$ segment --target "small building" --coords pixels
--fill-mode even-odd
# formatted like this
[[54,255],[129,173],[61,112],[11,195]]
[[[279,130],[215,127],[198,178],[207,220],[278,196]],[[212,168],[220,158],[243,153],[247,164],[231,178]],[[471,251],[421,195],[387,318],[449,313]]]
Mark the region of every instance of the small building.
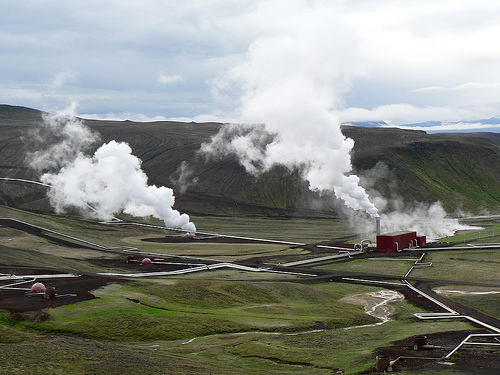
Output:
[[425,247],[426,243],[426,236],[418,236],[417,232],[411,231],[400,231],[397,232],[379,235],[377,237],[377,252],[395,253],[407,248],[416,247]]

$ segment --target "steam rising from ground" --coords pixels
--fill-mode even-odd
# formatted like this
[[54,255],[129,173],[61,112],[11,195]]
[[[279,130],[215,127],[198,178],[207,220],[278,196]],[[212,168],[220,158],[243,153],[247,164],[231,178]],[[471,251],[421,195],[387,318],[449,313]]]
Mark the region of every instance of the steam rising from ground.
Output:
[[[350,153],[354,145],[354,141],[345,137],[341,131],[340,123],[334,113],[336,108],[341,106],[343,97],[348,91],[352,72],[356,70],[355,39],[349,29],[325,2],[312,2],[292,1],[284,21],[270,27],[270,36],[257,39],[249,46],[245,60],[233,68],[219,83],[219,94],[227,92],[240,98],[240,109],[237,115],[241,122],[249,125],[226,125],[207,143],[202,146],[201,151],[205,156],[220,158],[229,155],[236,156],[247,172],[256,175],[268,171],[278,164],[301,171],[311,190],[323,193],[334,192],[336,197],[343,201],[353,216],[367,220],[365,212],[373,217],[382,211],[382,225],[385,232],[400,230],[414,230],[431,237],[445,236],[463,228],[456,219],[447,219],[445,211],[439,202],[432,205],[417,204],[412,207],[389,204],[374,190],[370,190],[371,200],[363,186],[371,187],[364,178],[362,185],[352,170]],[[266,20],[266,7],[260,8],[258,16]],[[375,227],[371,220],[363,223],[365,228]],[[342,36],[329,39],[331,35]],[[351,209],[364,214],[359,215]]]
[[38,171],[58,170],[74,159],[81,153],[89,149],[92,144],[98,140],[98,136],[85,126],[83,126],[79,119],[75,117],[76,105],[74,102],[70,107],[54,115],[43,114],[44,126],[38,128],[25,140],[29,143],[29,147],[34,150],[28,155],[31,166]]
[[88,216],[106,220],[112,219],[114,215],[121,212],[140,217],[153,217],[164,220],[166,227],[177,227],[192,232],[196,231],[194,224],[189,221],[189,216],[172,209],[175,199],[172,189],[148,185],[148,178],[141,168],[141,160],[134,156],[129,145],[123,142],[112,141],[99,147],[92,157],[88,156],[83,152],[98,138],[74,114],[75,105],[60,114],[45,116],[43,129],[39,130],[37,143],[46,147],[30,154],[32,166],[42,172],[41,181],[52,186],[49,192],[50,202],[59,214],[70,208],[77,208]]
[[[431,237],[446,236],[466,227],[459,224],[458,220],[448,218],[440,202],[431,205],[419,204],[410,205],[388,203],[374,190],[370,190],[371,200],[362,185],[368,188],[352,171],[350,154],[355,142],[343,135],[335,110],[342,106],[342,98],[348,92],[352,74],[356,71],[356,41],[351,31],[326,2],[291,1],[283,12],[283,20],[269,26],[268,36],[256,39],[249,47],[244,61],[237,65],[220,80],[217,94],[228,94],[229,100],[239,97],[239,111],[236,116],[243,125],[226,125],[200,150],[207,158],[216,157],[236,156],[247,172],[256,175],[268,171],[278,164],[300,171],[312,190],[324,193],[334,192],[336,197],[342,200],[353,216],[367,218],[365,213],[374,216],[381,212],[383,231],[413,230]],[[274,2],[265,3],[271,8],[261,5],[255,15],[265,23]],[[375,227],[372,220],[364,223],[366,228]]]
[[[459,222],[459,219],[448,217],[442,203],[438,201],[431,204],[420,202],[406,202],[397,195],[397,179],[392,175],[392,171],[385,163],[379,162],[373,169],[366,171],[360,176],[363,184],[369,192],[374,202],[378,208],[381,218],[381,229],[383,233],[388,233],[403,230],[410,230],[434,239],[452,235],[459,230],[475,230],[483,228],[466,225]],[[351,215],[353,221],[360,227],[371,228],[374,233],[375,227],[372,219],[367,221],[357,215]],[[373,188],[378,185],[383,185],[388,187],[390,197],[383,197]]]
[[[203,145],[201,151],[207,155],[217,156],[236,155],[248,172],[254,174],[268,171],[274,166],[280,164],[292,169],[297,167],[309,184],[311,191],[332,191],[352,209],[365,211],[371,215],[377,214],[377,209],[369,199],[365,190],[360,186],[358,177],[352,173],[350,153],[355,143],[342,134],[339,121],[331,109],[340,102],[341,95],[348,85],[349,78],[345,76],[351,71],[351,55],[340,52],[352,49],[350,34],[341,19],[330,9],[314,4],[309,6],[304,2],[290,2],[293,7],[302,6],[301,11],[294,14],[297,19],[289,19],[278,27],[274,36],[258,39],[249,47],[245,61],[235,67],[221,81],[220,87],[240,95],[241,104],[238,116],[242,123],[255,125],[227,125],[208,143]],[[330,35],[343,35],[343,38],[333,38],[327,43],[323,43]]]
[[[479,230],[485,228],[462,224],[458,218],[449,217],[442,205],[439,201],[429,204],[421,202],[409,203],[403,203],[400,199],[395,199],[390,202],[395,203],[398,207],[392,210],[385,211],[383,205],[380,205],[381,229],[382,234],[400,231],[415,231],[420,235],[424,235],[429,239],[437,239],[454,235],[456,231],[465,230]],[[356,212],[344,210],[344,214],[348,217],[353,226],[359,231],[364,229],[365,235],[370,236],[376,232],[375,221],[365,215],[360,215]],[[381,198],[376,200],[377,204],[380,202]]]
[[430,238],[434,239],[452,235],[458,230],[462,230],[483,229],[478,227],[474,227],[460,223],[457,219],[447,217],[447,214],[440,202],[436,202],[430,205],[421,203],[406,212],[402,211],[396,211],[381,214],[381,226],[384,232],[388,233],[404,229],[407,230],[417,231],[419,234],[423,234]]

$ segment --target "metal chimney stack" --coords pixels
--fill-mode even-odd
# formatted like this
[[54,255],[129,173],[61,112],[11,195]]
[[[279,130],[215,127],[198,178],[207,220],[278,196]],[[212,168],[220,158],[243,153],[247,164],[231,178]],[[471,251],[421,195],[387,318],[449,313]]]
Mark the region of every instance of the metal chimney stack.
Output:
[[381,217],[378,215],[375,216],[376,224],[376,234],[378,237],[381,233]]

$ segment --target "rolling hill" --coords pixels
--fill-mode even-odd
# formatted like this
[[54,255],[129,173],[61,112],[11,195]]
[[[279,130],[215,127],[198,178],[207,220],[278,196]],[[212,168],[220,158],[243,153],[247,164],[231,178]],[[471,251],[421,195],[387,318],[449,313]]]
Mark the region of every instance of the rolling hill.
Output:
[[[307,183],[300,178],[300,170],[290,171],[283,167],[277,167],[257,178],[247,174],[234,157],[221,160],[206,160],[197,152],[201,144],[217,133],[222,123],[188,123],[165,121],[144,123],[124,121],[84,120],[85,124],[100,135],[100,141],[95,143],[94,149],[111,140],[124,141],[130,144],[134,154],[141,159],[150,184],[174,187],[177,199],[175,208],[191,214],[295,216],[337,216],[338,204],[332,196],[321,196],[308,190]],[[352,155],[353,168],[369,190],[374,189],[387,199],[401,199],[408,203],[441,201],[447,211],[464,210],[474,213],[485,212],[496,213],[500,212],[500,135],[495,133],[426,134],[425,132],[386,128],[343,126],[342,132],[356,142]],[[25,162],[31,132],[42,123],[42,112],[29,108],[0,105],[0,177],[37,179],[36,173]],[[40,209],[48,208],[43,195],[43,189],[0,182],[0,202],[11,206]],[[179,179],[182,163],[189,167],[188,184]]]

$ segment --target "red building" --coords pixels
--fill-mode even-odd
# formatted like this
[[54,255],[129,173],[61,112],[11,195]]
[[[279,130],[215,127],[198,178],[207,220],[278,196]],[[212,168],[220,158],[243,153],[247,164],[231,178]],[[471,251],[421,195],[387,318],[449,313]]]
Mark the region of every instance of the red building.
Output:
[[377,236],[377,252],[383,252],[394,253],[410,247],[424,247],[426,244],[426,236],[417,236],[417,233],[412,231],[401,231],[397,232],[380,235]]

